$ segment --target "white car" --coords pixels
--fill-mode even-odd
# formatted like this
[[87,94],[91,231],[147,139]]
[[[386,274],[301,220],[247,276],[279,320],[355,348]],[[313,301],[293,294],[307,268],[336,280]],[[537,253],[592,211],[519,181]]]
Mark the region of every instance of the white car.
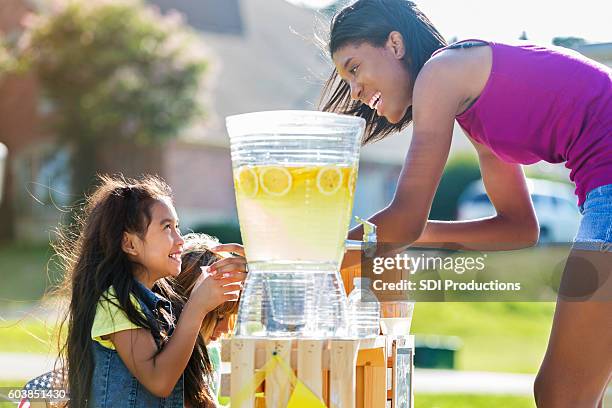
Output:
[[[557,243],[571,242],[576,234],[581,217],[577,204],[577,200],[570,185],[558,182],[536,179],[527,179],[527,184],[534,206],[540,227],[539,243],[559,242]],[[459,197],[457,219],[462,220],[470,220],[495,215],[495,210],[485,191],[482,180],[477,180],[469,185]]]

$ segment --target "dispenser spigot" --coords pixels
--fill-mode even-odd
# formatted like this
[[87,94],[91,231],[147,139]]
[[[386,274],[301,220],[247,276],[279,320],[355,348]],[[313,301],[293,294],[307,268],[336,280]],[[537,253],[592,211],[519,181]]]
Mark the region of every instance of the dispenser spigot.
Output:
[[376,225],[366,220],[364,220],[359,217],[355,216],[355,218],[363,227],[364,232],[362,241],[354,240],[345,240],[345,250],[359,250],[363,251],[366,257],[371,257],[375,254],[377,247],[377,234],[376,236],[377,227]]

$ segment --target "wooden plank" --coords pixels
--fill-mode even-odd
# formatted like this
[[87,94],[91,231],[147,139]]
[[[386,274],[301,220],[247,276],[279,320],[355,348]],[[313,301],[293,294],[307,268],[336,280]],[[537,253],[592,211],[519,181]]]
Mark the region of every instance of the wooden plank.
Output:
[[231,395],[231,374],[229,373],[222,373],[221,376],[220,391],[220,395],[224,396]]
[[[285,370],[278,366],[266,374],[265,383],[265,399],[267,408],[283,408],[287,406],[292,390],[290,377]],[[290,340],[266,340],[266,355],[270,358],[274,355],[278,356],[289,366],[291,359],[291,347],[292,341]]]
[[385,345],[375,349],[360,349],[358,355],[356,363],[357,369],[357,381],[356,394],[357,396],[356,407],[378,408],[379,407],[384,408],[387,400],[387,360],[385,356]]
[[346,292],[349,293],[353,290],[353,281],[354,277],[361,276],[361,265],[357,265],[349,268],[341,269],[340,271],[340,275],[343,281]]
[[[375,337],[370,338],[360,339],[359,350],[368,349],[372,349],[383,348],[387,346],[387,336],[380,335]],[[389,350],[391,348],[389,344]]]
[[326,340],[299,340],[297,343],[297,377],[317,396],[322,399],[323,397],[323,388],[322,379],[323,371],[322,366],[323,348]]
[[359,349],[356,362],[356,366],[363,366],[367,365],[374,366],[386,367],[387,363],[387,360],[385,356],[385,350],[384,345],[378,348],[368,349]]
[[220,350],[221,350],[220,356],[222,362],[230,362],[231,360],[231,343],[233,339],[229,339],[225,338],[221,340],[221,346]]
[[356,371],[355,369],[359,344],[359,340],[331,340],[330,371],[330,407],[335,408],[355,407],[356,378]]
[[[257,341],[255,349],[255,369],[259,369],[263,367],[269,360],[266,349],[266,342],[269,340],[261,339]],[[291,359],[287,359],[287,364],[290,364],[292,368],[296,369],[297,365],[297,349],[292,349],[290,352]]]
[[323,388],[322,393],[323,391],[323,400],[328,408],[330,405],[330,373],[329,369],[324,369],[322,377]]
[[256,404],[255,408],[266,408],[266,403],[264,398],[256,398]]
[[359,364],[356,368],[356,389],[355,393],[356,397],[356,403],[355,408],[366,408],[364,405],[364,396],[365,392],[364,385],[365,384],[364,379],[364,366],[359,366]]
[[380,366],[366,365],[364,368],[364,387],[366,391],[364,394],[364,406],[370,408],[386,408],[387,392],[387,371],[386,367]]
[[[268,360],[266,352],[266,339],[257,339],[259,340],[254,340],[256,343],[254,351],[255,357],[255,369],[259,369],[263,367]],[[322,342],[322,367],[325,371],[329,369],[329,340],[317,340]],[[290,364],[292,368],[297,369],[298,353],[297,346],[298,342],[297,341],[293,343],[291,354],[291,360]],[[224,348],[229,350],[229,346],[222,345],[222,359],[224,356]],[[229,355],[227,351],[227,360],[221,360],[224,361],[229,361]],[[286,361],[289,365],[289,360]]]
[[239,408],[253,408],[255,396],[251,393],[244,393],[244,389],[249,385],[253,378],[254,374],[254,352],[256,340],[244,339],[233,339],[231,342],[231,385],[230,396],[232,407]]

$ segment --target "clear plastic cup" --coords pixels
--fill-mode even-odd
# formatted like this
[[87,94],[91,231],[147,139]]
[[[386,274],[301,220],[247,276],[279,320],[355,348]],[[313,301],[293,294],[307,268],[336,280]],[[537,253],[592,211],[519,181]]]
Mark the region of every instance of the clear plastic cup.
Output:
[[393,302],[381,302],[381,317],[380,322],[381,326],[381,330],[384,335],[399,336],[406,336],[410,334],[411,323],[414,310],[414,301],[395,301]]

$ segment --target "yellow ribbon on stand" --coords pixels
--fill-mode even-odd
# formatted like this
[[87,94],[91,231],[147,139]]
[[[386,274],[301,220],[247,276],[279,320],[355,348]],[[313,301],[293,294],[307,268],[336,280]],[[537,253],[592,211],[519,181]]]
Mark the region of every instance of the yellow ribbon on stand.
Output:
[[301,381],[297,377],[291,368],[280,356],[274,354],[266,363],[254,376],[251,381],[242,388],[235,399],[235,406],[240,407],[245,400],[251,395],[253,395],[255,391],[265,379],[265,377],[278,367],[284,370],[290,378],[290,383],[294,386],[294,390],[288,402],[287,408],[326,408],[326,404]]
[[326,408],[326,405],[301,381],[297,380],[294,390],[290,399],[288,403],[287,408],[302,408],[306,407],[321,408]]

